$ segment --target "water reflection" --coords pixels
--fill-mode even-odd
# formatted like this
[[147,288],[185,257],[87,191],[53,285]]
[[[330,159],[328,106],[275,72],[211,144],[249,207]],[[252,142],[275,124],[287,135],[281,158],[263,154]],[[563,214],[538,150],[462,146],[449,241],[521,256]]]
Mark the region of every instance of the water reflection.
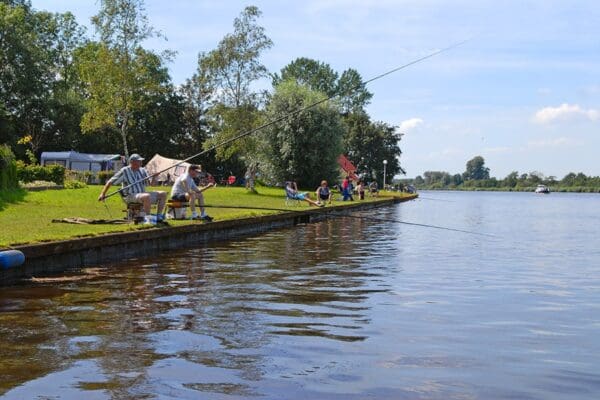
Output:
[[362,220],[332,220],[234,242],[175,253],[149,263],[144,260],[104,268],[88,279],[10,288],[2,292],[0,299],[0,374],[5,377],[0,385],[2,393],[21,385],[6,396],[35,395],[38,384],[50,378],[64,380],[55,388],[72,385],[70,390],[91,392],[101,397],[126,398],[167,389],[183,398],[188,391],[248,396],[262,394],[252,383],[262,380],[268,372],[269,348],[275,340],[293,345],[296,337],[312,337],[343,342],[364,341],[367,337],[364,328],[369,322],[367,299],[374,293],[388,291],[376,282],[381,273],[367,267],[374,256],[365,245],[371,240]]
[[[558,196],[539,198],[517,194],[435,193],[452,201],[422,202],[371,211],[364,219],[344,218],[277,231],[260,236],[173,253],[160,258],[107,266],[78,275],[78,280],[5,288],[0,293],[0,394],[3,398],[118,399],[143,398],[212,399],[259,398],[270,399],[423,399],[501,398],[506,399],[589,399],[600,391],[600,335],[600,280],[597,196],[578,202],[576,210],[569,199]],[[497,234],[498,240],[394,223],[397,219]],[[537,221],[551,216],[555,229],[543,229]]]

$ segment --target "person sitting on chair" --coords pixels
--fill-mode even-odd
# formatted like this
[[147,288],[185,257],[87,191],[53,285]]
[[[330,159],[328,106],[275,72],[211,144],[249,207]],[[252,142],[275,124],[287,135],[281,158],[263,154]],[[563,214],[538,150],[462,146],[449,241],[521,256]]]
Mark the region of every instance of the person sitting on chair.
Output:
[[322,206],[322,205],[310,199],[308,192],[300,193],[297,188],[296,182],[292,181],[288,181],[285,186],[286,196],[291,199],[298,200],[302,200],[307,202],[311,205],[316,206]]
[[[205,213],[204,204],[204,198],[202,192],[214,186],[212,182],[203,187],[198,187],[193,178],[197,178],[201,170],[200,166],[191,164],[187,169],[187,171],[176,179],[173,185],[171,193],[171,199],[177,201],[189,201],[192,214],[192,219],[199,219],[211,222],[214,219]],[[196,198],[201,212],[200,217],[196,211]]]
[[374,181],[369,184],[369,191],[373,197],[378,197],[378,185],[376,181]]
[[330,205],[332,201],[332,195],[333,195],[330,189],[326,180],[322,180],[321,185],[317,188],[316,192],[317,202],[319,205],[322,201],[323,203],[328,202]]
[[140,217],[151,214],[151,207],[153,203],[157,203],[157,221],[163,221],[165,217],[163,213],[166,201],[166,192],[160,191],[146,192],[146,184],[150,178],[146,169],[141,167],[143,159],[139,154],[132,154],[129,158],[129,165],[122,168],[112,177],[105,184],[98,198],[98,201],[104,201],[106,197],[106,193],[113,184],[122,184],[123,188],[119,191],[125,202],[128,203],[138,202],[143,204],[143,213],[140,213]]

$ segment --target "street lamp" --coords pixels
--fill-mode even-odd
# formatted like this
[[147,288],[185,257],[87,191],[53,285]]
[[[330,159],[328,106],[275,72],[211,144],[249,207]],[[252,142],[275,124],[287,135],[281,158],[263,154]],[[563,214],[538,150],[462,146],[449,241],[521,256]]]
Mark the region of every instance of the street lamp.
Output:
[[387,160],[383,160],[384,169],[383,170],[383,190],[385,190],[386,184],[386,172]]

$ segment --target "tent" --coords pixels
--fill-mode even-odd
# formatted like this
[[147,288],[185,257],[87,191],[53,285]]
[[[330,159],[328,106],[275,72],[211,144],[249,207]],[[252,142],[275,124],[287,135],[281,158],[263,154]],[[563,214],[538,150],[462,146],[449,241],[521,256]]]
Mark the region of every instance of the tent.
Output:
[[[145,166],[146,170],[152,177],[151,184],[154,185],[165,183],[171,183],[178,177],[184,174],[190,163],[182,162],[179,160],[167,158],[162,156],[157,153],[152,158]],[[151,175],[158,174],[155,176]]]
[[344,155],[340,155],[337,160],[340,167],[352,180],[356,181],[360,180],[358,176],[355,173],[358,169],[353,165],[351,161],[347,159]]
[[53,165],[61,165],[70,170],[83,171],[89,171],[94,172],[119,169],[122,165],[121,158],[119,154],[93,154],[81,153],[71,150],[72,151],[56,152],[42,152],[40,162],[42,166]]

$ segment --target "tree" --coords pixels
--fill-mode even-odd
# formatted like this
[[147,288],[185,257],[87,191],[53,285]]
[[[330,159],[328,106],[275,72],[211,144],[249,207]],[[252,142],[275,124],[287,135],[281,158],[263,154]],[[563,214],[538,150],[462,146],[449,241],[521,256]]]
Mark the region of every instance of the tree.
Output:
[[[149,57],[150,52],[142,49],[141,44],[145,39],[157,35],[149,25],[144,12],[143,0],[101,0],[101,8],[98,14],[91,19],[99,34],[102,42],[89,45],[81,54],[79,71],[88,91],[87,110],[82,120],[82,127],[85,133],[108,127],[115,127],[120,131],[124,154],[128,157],[128,133],[132,115],[141,97],[146,93],[164,90],[163,76],[154,76],[144,63],[144,58]],[[161,56],[151,53],[154,57],[162,62],[162,58],[169,59],[171,53],[167,52]]]
[[383,181],[383,160],[387,160],[386,173],[386,181],[391,182],[394,175],[398,173],[405,173],[401,167],[398,159],[402,153],[398,145],[399,137],[395,131],[395,127],[382,122],[372,122],[367,114],[363,110],[358,112],[349,114],[344,120],[346,131],[343,141],[343,152],[348,155],[351,161],[358,165],[359,172],[365,172],[368,180],[373,179],[379,181]]
[[338,79],[338,73],[331,68],[329,64],[308,58],[298,58],[281,69],[281,76],[273,74],[273,85],[275,86],[281,82],[292,79],[301,85],[305,85],[313,90],[322,92],[328,97],[336,96],[339,103],[344,114],[360,111],[368,104],[373,95],[366,88],[359,73],[353,69],[345,70]]
[[465,181],[470,180],[478,180],[489,179],[489,169],[484,166],[485,162],[483,157],[477,156],[467,162],[466,166],[466,170],[463,175]]
[[281,76],[273,73],[273,86],[276,86],[282,82],[290,80],[294,80],[297,84],[306,86],[312,90],[324,93],[327,97],[331,97],[337,93],[338,85],[337,83],[338,75],[328,64],[312,59],[301,57],[293,61],[281,69]]
[[353,69],[348,69],[342,73],[337,83],[337,92],[340,104],[344,113],[356,112],[363,110],[373,96],[366,88],[359,73]]
[[2,1],[0,5],[0,105],[0,142],[16,142],[22,138],[21,143],[27,143],[29,150],[37,154],[43,145],[49,147],[76,133],[80,112],[81,98],[73,88],[78,86],[73,71],[72,57],[74,49],[82,43],[84,29],[78,26],[72,14],[53,14],[46,12],[35,12],[28,1]]
[[518,182],[518,171],[513,171],[504,178],[503,182],[503,186],[510,187],[512,188],[516,186]]
[[[317,187],[322,179],[326,179],[332,182],[336,182],[339,176],[337,158],[341,152],[341,144],[343,129],[338,109],[330,103],[323,103],[284,120],[264,130],[261,136],[260,157],[260,170],[271,183],[282,183],[287,180],[295,180],[301,187]],[[324,95],[292,81],[286,81],[277,86],[266,112],[268,120],[276,120],[307,105],[312,104],[322,99]]]
[[[249,6],[244,9],[240,16],[234,20],[234,32],[225,36],[219,43],[216,49],[199,56],[198,67],[198,76],[207,77],[213,90],[217,105],[209,113],[216,132],[214,136],[204,143],[205,150],[211,148],[255,127],[260,119],[259,106],[262,100],[260,94],[251,91],[251,84],[261,78],[269,76],[266,68],[259,60],[262,52],[272,47],[272,41],[266,36],[264,28],[256,23],[261,14],[260,10],[254,6]],[[216,149],[216,158],[225,161],[240,155],[247,167],[255,162],[253,155],[256,154],[256,142],[254,138],[248,136],[242,140],[237,140],[225,146],[221,146]]]

